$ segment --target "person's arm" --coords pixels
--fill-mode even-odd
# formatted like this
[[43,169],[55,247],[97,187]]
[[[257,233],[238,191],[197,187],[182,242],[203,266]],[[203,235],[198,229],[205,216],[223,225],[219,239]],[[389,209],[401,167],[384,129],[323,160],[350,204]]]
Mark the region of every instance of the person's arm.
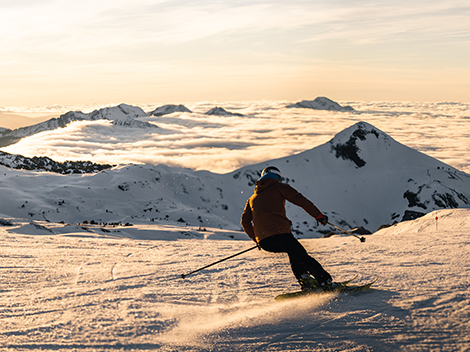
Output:
[[300,207],[306,211],[310,215],[324,225],[328,222],[328,218],[309,200],[299,192],[292,187],[286,184],[282,184],[282,187],[280,188],[282,196],[287,200],[292,203]]
[[252,211],[248,200],[246,204],[246,205],[241,217],[241,224],[245,232],[253,241],[257,243],[255,236],[255,234],[252,219],[253,221],[253,218]]

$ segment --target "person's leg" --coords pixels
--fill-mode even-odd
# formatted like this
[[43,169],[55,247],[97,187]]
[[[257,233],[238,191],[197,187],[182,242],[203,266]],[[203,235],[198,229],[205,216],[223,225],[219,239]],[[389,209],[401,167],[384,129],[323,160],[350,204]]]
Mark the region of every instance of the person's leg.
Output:
[[287,253],[290,261],[292,270],[299,283],[303,274],[309,273],[316,279],[319,284],[331,280],[331,275],[327,272],[324,269],[313,257],[309,256],[306,250],[292,234],[289,233],[285,234],[280,234],[272,236],[260,241],[261,248],[270,252],[283,252]]

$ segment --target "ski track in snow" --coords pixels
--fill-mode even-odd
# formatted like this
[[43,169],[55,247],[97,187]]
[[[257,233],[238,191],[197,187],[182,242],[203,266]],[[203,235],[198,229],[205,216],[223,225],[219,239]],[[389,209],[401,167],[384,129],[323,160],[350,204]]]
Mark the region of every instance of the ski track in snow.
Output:
[[[311,239],[301,240],[308,250],[340,281],[359,273],[358,282],[365,282],[379,276],[375,289],[367,293],[346,295],[328,294],[294,300],[279,302],[272,300],[278,294],[297,289],[285,255],[254,250],[181,280],[181,275],[250,247],[251,241],[175,238],[169,232],[168,239],[154,240],[120,237],[82,232],[61,234],[57,224],[40,224],[54,227],[55,235],[36,234],[31,226],[31,234],[17,234],[14,227],[0,227],[0,345],[4,351],[113,351],[117,350],[204,351],[463,351],[470,349],[470,278],[470,240],[468,236],[470,225],[470,209],[456,209],[436,211],[416,220],[402,223],[368,236],[365,244],[352,237],[337,236],[327,239]],[[435,223],[435,215],[439,214],[439,229]]]

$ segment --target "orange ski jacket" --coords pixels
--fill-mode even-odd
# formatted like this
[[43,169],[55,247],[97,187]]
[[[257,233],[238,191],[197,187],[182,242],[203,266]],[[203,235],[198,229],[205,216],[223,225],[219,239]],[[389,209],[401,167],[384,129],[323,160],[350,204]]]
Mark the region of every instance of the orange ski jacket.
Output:
[[290,233],[292,224],[286,215],[285,204],[286,200],[304,209],[308,214],[317,219],[321,218],[323,215],[317,207],[313,203],[292,187],[275,179],[270,178],[261,180],[256,182],[256,187],[252,196],[247,200],[245,208],[241,217],[241,224],[248,236],[257,243],[266,238],[277,234]]

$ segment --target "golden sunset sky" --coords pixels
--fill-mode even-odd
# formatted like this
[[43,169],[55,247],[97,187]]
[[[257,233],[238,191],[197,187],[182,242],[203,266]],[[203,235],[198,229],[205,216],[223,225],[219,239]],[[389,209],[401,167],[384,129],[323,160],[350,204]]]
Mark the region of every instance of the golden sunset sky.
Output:
[[196,1],[102,0],[0,0],[0,107],[86,104],[172,102],[211,100],[312,99],[318,96],[327,96],[335,100],[379,100],[470,101],[470,3],[465,0],[412,1],[324,0],[221,1],[209,0]]

